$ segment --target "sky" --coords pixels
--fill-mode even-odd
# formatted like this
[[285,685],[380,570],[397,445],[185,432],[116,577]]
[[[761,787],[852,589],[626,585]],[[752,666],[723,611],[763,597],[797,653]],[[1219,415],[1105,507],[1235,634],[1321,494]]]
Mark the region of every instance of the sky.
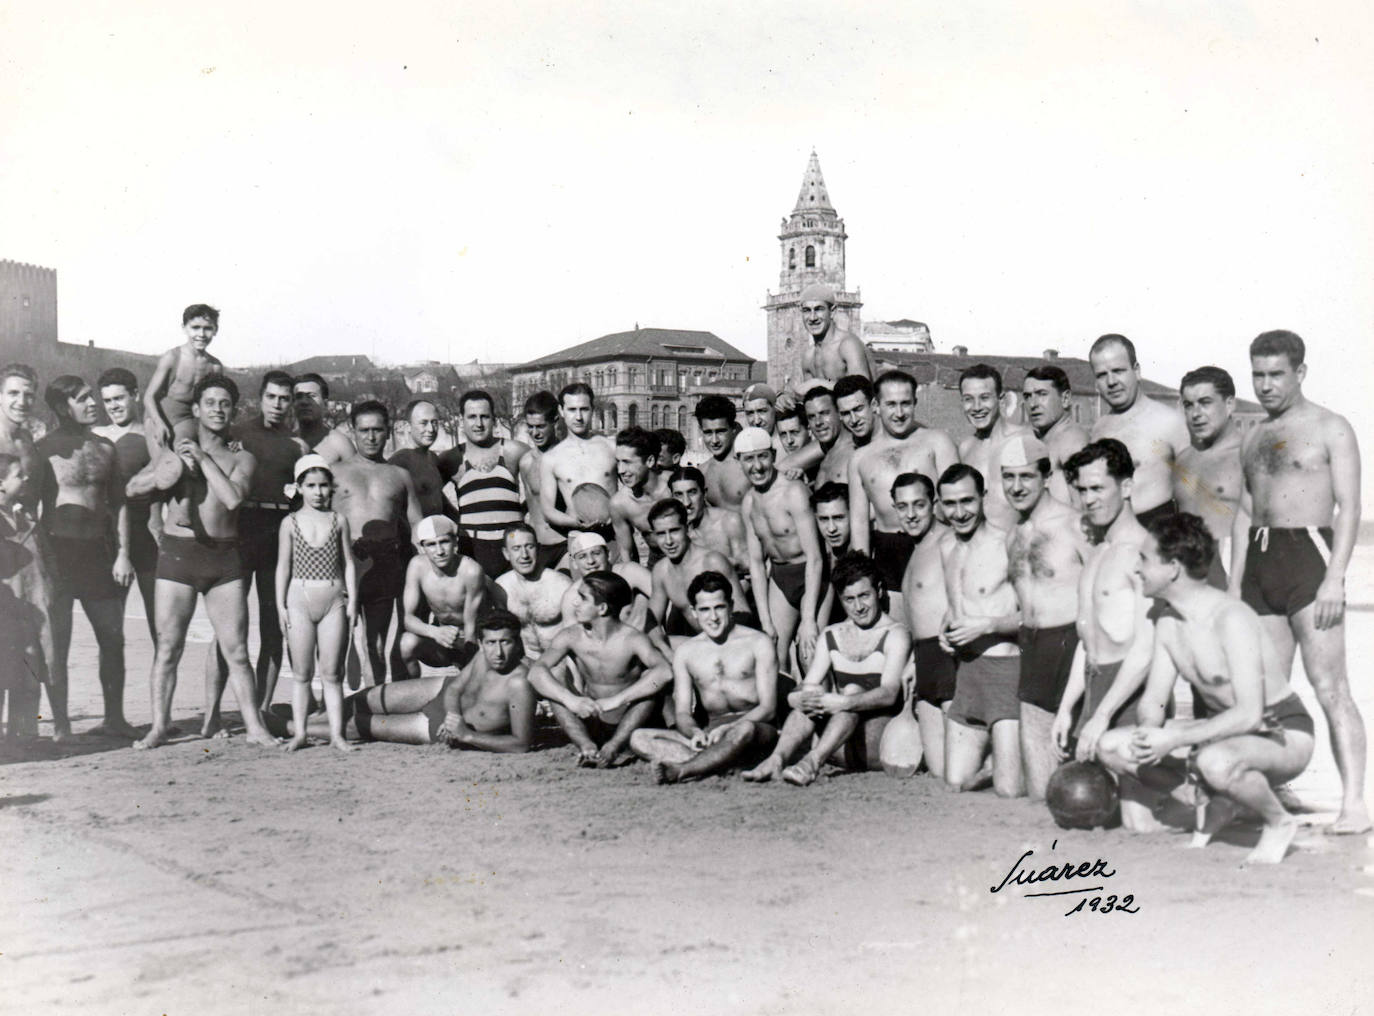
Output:
[[1310,343],[1309,395],[1349,414],[1366,445],[1374,444],[1374,408],[1368,402],[1374,317],[1374,16],[1360,3],[1045,2],[761,3],[334,3],[246,0],[204,11],[162,0],[78,0],[62,5],[0,1],[0,257],[58,268],[61,338],[156,353],[178,342],[181,307],[205,300],[224,312],[215,351],[229,364],[281,362],[321,353],[365,353],[379,360],[520,361],[635,324],[709,330],[754,355],[765,355],[764,295],[779,284],[778,222],[790,211],[813,147],[848,233],[848,287],[861,289],[864,319],[914,318],[929,323],[938,350],[1084,354],[1094,336],[1115,330],[1135,339],[1146,375],[1169,384],[1202,361],[1228,367],[1248,395],[1246,343],[1262,329],[1293,328]]

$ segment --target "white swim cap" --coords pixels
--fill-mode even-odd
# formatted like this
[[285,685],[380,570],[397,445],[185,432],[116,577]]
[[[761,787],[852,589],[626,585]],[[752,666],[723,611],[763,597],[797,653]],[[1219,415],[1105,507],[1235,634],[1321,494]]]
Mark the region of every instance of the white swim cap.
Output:
[[1019,435],[1010,439],[1003,445],[1000,465],[1016,467],[1035,465],[1042,459],[1051,458],[1050,450],[1043,442],[1031,435]]
[[444,535],[451,535],[457,532],[457,526],[449,517],[441,515],[432,515],[424,518],[416,527],[414,537],[417,543],[427,540],[435,540]]
[[736,436],[733,447],[736,455],[772,449],[772,439],[764,429],[757,427],[746,427]]
[[294,466],[292,475],[298,481],[307,472],[312,469],[330,469],[329,463],[320,455],[314,453],[310,453],[298,458]]
[[836,302],[836,293],[833,287],[822,283],[812,283],[803,289],[798,302],[803,303],[822,301],[833,306]]
[[603,547],[607,546],[606,540],[599,534],[587,531],[572,531],[569,536],[568,543],[569,553],[576,554],[588,549],[599,546]]

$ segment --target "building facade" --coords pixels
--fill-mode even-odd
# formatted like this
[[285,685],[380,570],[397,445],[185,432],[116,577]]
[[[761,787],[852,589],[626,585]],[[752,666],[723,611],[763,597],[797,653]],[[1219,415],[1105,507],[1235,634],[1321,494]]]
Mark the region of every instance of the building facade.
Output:
[[727,395],[740,408],[743,390],[754,380],[758,362],[711,332],[637,327],[631,331],[609,334],[511,368],[513,404],[517,411],[528,396],[542,389],[556,393],[565,385],[579,381],[589,384],[596,394],[596,424],[603,433],[611,434],[634,424],[649,429],[668,427],[681,431],[691,447],[700,447],[693,416],[696,403],[707,394]]
[[764,307],[767,317],[767,378],[770,384],[779,389],[790,381],[801,380],[801,353],[810,338],[801,324],[800,298],[803,288],[816,282],[833,287],[838,296],[833,319],[839,328],[862,334],[860,291],[845,290],[845,244],[848,238],[844,223],[831,204],[815,151],[811,152],[796,204],[790,215],[782,219],[779,237],[781,266],[778,293],[768,293]]

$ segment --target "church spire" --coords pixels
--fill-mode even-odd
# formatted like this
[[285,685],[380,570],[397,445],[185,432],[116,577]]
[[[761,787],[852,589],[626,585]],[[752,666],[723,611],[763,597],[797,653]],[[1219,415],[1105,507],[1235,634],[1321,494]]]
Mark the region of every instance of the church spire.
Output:
[[819,164],[817,153],[813,148],[804,176],[794,212],[817,211],[834,211],[829,199],[826,187]]

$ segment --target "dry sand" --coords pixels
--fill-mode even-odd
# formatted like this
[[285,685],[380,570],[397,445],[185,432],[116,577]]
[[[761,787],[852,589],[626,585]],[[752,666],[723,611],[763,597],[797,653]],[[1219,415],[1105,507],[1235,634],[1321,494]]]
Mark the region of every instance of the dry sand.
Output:
[[[1005,1012],[1311,1013],[1364,1011],[1373,999],[1374,887],[1367,837],[1331,839],[1305,829],[1294,854],[1275,870],[1238,869],[1254,833],[1239,830],[1202,852],[1180,850],[1182,837],[1058,831],[1042,806],[980,794],[953,797],[927,777],[830,774],[809,790],[723,780],[659,789],[643,764],[610,773],[574,769],[563,746],[513,758],[372,743],[347,757],[321,746],[296,755],[248,746],[239,735],[225,742],[186,738],[151,754],[91,738],[63,750],[44,743],[40,757],[0,756],[0,1012],[77,1014],[380,1013],[753,1013],[951,1012],[972,1005]],[[1064,916],[1078,897],[1023,898],[1021,890],[990,891],[1029,848],[1037,861],[1107,860],[1103,894],[1133,895],[1139,912]],[[78,732],[99,720],[92,641],[78,620],[73,703]],[[1351,613],[1351,662],[1365,719],[1373,716],[1374,617]],[[128,702],[133,723],[148,722],[146,630],[131,606]],[[1338,788],[1323,730],[1317,759],[1296,790],[1319,809],[1308,822],[1329,821]],[[189,731],[199,726],[202,642],[189,644],[173,714]],[[1374,559],[1361,547],[1364,576]],[[1317,716],[1304,678],[1298,686]]]

